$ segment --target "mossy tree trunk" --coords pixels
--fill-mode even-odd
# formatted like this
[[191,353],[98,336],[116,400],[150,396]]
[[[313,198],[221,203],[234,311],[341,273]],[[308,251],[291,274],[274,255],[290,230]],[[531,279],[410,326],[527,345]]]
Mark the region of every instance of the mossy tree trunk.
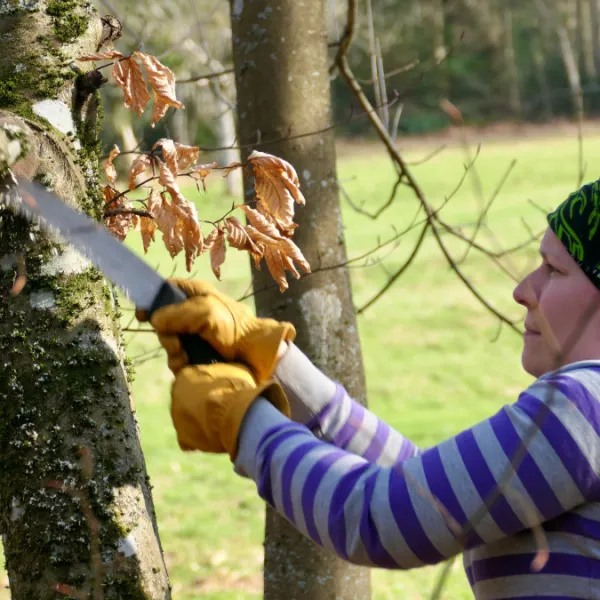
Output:
[[[291,163],[298,172],[302,190],[306,198],[306,207],[297,211],[298,228],[294,238],[314,269],[344,262],[346,254],[337,184],[334,133],[329,127],[332,119],[324,0],[257,0],[246,2],[231,0],[233,44],[238,110],[238,140],[241,145],[256,144],[256,148],[279,156]],[[282,296],[266,272],[253,272],[254,290],[270,290],[256,294],[257,313],[293,322],[298,332],[296,344],[329,376],[344,383],[350,394],[360,401],[365,401],[364,375],[348,271],[340,268],[290,282],[290,289]],[[319,548],[272,511],[268,509],[265,548],[265,599],[353,600],[370,598],[369,570],[354,566]],[[318,132],[304,137],[294,137],[311,132]],[[246,190],[252,182],[245,180]]]
[[[110,286],[100,273],[72,249],[0,206],[0,520],[11,593],[15,600],[56,598],[61,595],[99,599],[171,598],[129,386],[118,322],[118,309]],[[99,218],[102,205],[99,185],[98,154],[99,100],[93,77],[78,76],[69,66],[75,57],[96,51],[107,37],[114,34],[86,2],[78,0],[0,0],[0,142],[0,172],[6,166],[7,146],[24,143],[26,157],[14,165],[16,175],[35,178],[53,189],[63,200]],[[27,279],[23,291],[15,296],[9,292],[24,265]]]

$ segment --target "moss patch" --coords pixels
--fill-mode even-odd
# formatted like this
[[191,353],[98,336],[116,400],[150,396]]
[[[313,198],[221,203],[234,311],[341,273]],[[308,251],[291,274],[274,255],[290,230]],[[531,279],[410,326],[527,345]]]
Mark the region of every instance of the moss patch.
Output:
[[89,22],[89,17],[76,12],[82,4],[74,0],[52,0],[48,5],[45,12],[52,17],[54,32],[57,39],[62,42],[67,43],[73,42],[85,32]]
[[[0,452],[0,517],[8,526],[5,549],[8,568],[27,573],[28,588],[20,590],[25,597],[54,598],[55,594],[45,580],[49,571],[56,581],[86,590],[93,589],[94,579],[101,576],[105,599],[142,599],[147,597],[141,585],[135,557],[109,565],[116,557],[119,540],[129,529],[115,512],[114,489],[127,485],[139,486],[144,465],[130,454],[135,440],[131,428],[126,426],[129,407],[123,396],[124,374],[113,351],[103,342],[97,320],[82,317],[104,307],[106,290],[102,275],[94,267],[76,275],[44,275],[42,267],[58,246],[42,239],[28,253],[26,264],[28,276],[26,290],[11,299],[8,293],[14,277],[12,270],[0,270],[0,292],[8,301],[0,303]],[[0,210],[0,255],[13,255],[29,243],[30,225],[22,219]],[[32,295],[43,290],[53,295],[55,306],[51,309],[31,309]],[[91,570],[95,538],[99,544],[105,566],[101,574]],[[95,535],[86,512],[87,504],[99,526]],[[86,470],[81,451],[92,459]]]
[[56,98],[58,94],[67,81],[74,79],[76,75],[68,66],[66,60],[60,51],[54,48],[47,38],[40,36],[37,40],[41,47],[41,52],[54,58],[54,66],[50,65],[34,52],[28,54],[24,53],[18,65],[7,65],[4,69],[0,69],[0,109],[8,109],[16,114],[38,121],[40,120],[31,109],[31,103],[32,99]]

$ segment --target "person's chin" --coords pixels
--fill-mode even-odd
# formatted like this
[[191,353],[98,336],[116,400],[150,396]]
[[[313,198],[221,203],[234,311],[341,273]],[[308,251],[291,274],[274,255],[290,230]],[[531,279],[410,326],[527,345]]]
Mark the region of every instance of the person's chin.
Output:
[[548,371],[543,364],[544,361],[540,360],[540,353],[533,352],[525,346],[521,359],[523,369],[529,374],[536,378],[538,378]]

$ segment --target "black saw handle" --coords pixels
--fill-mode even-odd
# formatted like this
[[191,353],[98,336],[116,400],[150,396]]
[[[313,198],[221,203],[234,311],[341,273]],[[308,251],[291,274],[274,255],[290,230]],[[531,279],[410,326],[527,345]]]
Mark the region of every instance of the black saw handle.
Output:
[[[194,334],[179,334],[182,345],[188,356],[190,364],[209,364],[217,362],[227,362],[209,343],[199,336]],[[165,281],[154,300],[149,310],[148,319],[153,312],[167,305],[179,303],[185,301],[188,297],[181,289]]]

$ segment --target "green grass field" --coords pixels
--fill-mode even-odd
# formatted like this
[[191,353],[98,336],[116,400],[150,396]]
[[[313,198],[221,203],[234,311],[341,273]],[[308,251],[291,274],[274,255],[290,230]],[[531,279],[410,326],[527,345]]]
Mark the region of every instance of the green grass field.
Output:
[[[358,318],[367,378],[370,409],[422,446],[433,445],[512,402],[530,379],[520,368],[521,338],[504,326],[498,335],[498,321],[478,303],[450,270],[434,240],[430,236],[412,267],[382,298]],[[162,353],[149,361],[158,345],[152,333],[128,334],[126,338],[128,355],[137,365],[133,390],[159,521],[162,540],[175,597],[184,600],[200,597],[223,600],[261,598],[262,579],[263,503],[257,497],[252,483],[235,475],[227,458],[179,452],[168,414],[170,376]],[[481,202],[486,202],[514,158],[517,162],[487,218],[491,233],[483,230],[478,240],[493,249],[514,245],[529,237],[522,218],[534,232],[544,228],[544,215],[528,202],[528,198],[549,210],[577,185],[578,147],[575,135],[542,139],[484,141],[474,168],[484,190],[481,198],[471,176],[442,212],[443,219],[469,233]],[[388,199],[395,173],[380,148],[363,146],[354,150],[346,148],[339,166],[339,178],[354,202],[371,211]],[[396,201],[376,222],[364,217],[343,204],[349,257],[362,254],[410,223],[418,205],[408,189],[403,187]],[[412,169],[433,205],[439,206],[460,181],[467,158],[459,145]],[[514,281],[494,268],[488,259],[472,250],[462,268],[486,298],[512,318],[523,316],[511,297]],[[405,572],[373,571],[373,598],[413,600],[429,597],[441,567]],[[357,308],[370,299],[411,252],[417,231],[407,234],[393,253],[381,251],[385,259],[376,265],[351,269],[354,298]],[[248,258],[240,252],[229,250],[220,289],[240,297],[249,286]],[[218,177],[207,181],[213,192],[202,196],[190,191],[202,218],[224,214],[232,200],[220,197]],[[471,599],[460,561],[456,561],[442,597],[448,600]],[[146,258],[164,274],[185,273],[181,259],[173,262],[159,244],[154,244]],[[596,159],[600,157],[600,134],[591,134],[584,139],[585,159],[590,166],[585,179],[597,177]],[[537,260],[535,246],[504,261],[516,277],[526,272]],[[411,143],[405,159],[414,162],[429,154],[434,147]],[[213,279],[206,256],[199,259],[195,276]],[[444,239],[457,258],[463,255],[465,246],[446,235]],[[124,326],[130,325],[132,311],[124,302]],[[139,252],[141,245],[137,237],[128,243]]]

